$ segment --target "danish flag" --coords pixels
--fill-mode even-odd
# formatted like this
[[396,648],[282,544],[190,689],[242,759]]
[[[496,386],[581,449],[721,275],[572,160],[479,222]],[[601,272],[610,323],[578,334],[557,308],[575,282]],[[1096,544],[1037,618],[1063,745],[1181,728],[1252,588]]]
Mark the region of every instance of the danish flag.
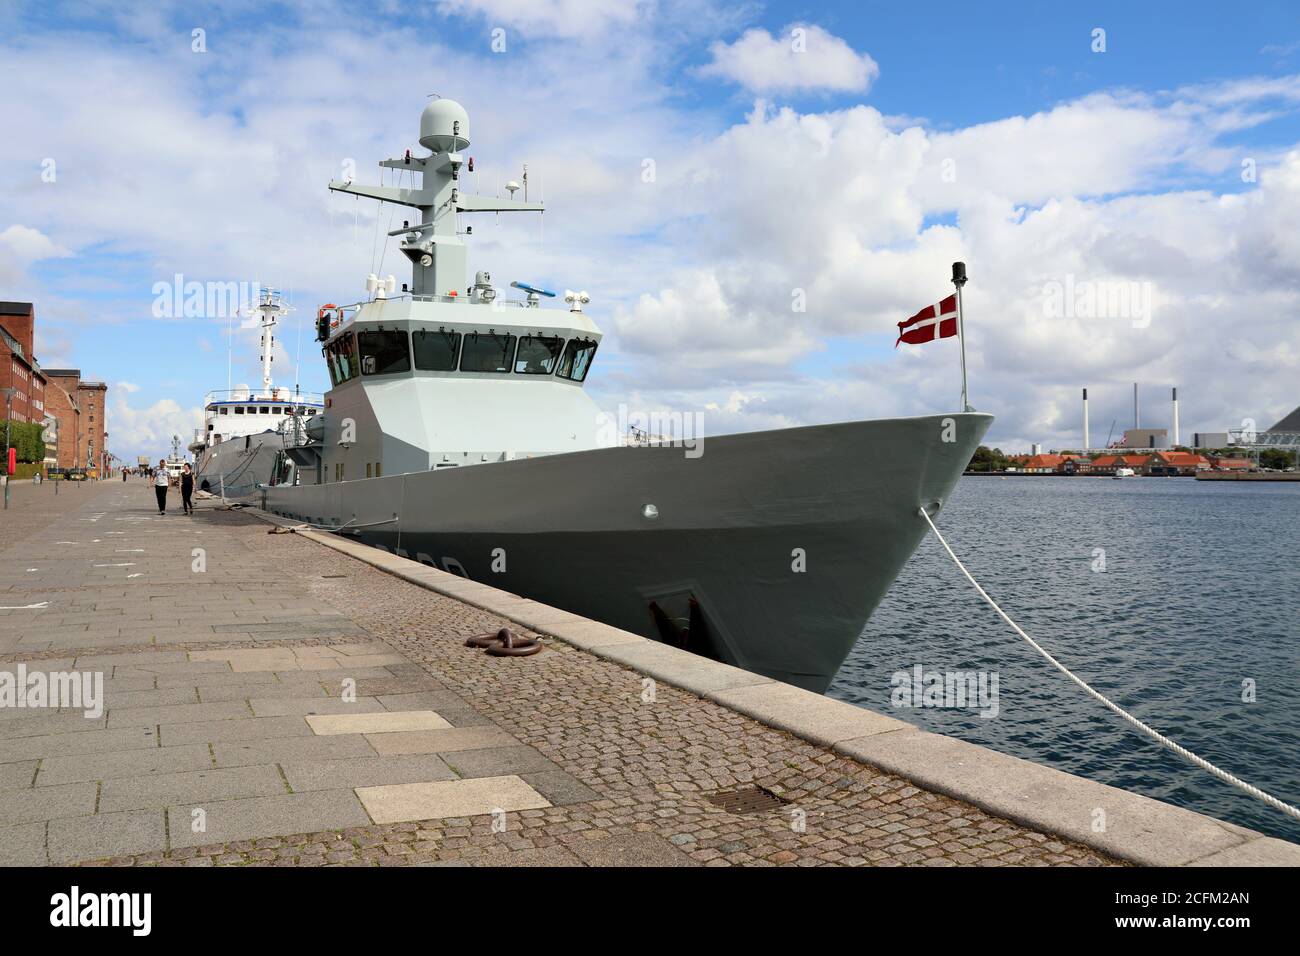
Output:
[[903,342],[911,344],[921,344],[933,341],[939,338],[953,337],[958,334],[958,316],[957,297],[954,293],[936,304],[928,306],[898,325],[900,332],[896,347]]

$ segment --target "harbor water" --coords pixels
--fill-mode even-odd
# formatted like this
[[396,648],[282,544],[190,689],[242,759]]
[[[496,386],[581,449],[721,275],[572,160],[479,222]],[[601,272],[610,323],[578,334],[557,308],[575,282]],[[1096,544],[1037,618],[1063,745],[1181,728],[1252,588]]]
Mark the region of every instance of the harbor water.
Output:
[[[1187,478],[964,477],[937,522],[976,579],[1027,632],[1084,680],[1148,724],[1212,762],[1294,805],[1300,799],[1300,484],[1200,482]],[[917,725],[1298,842],[1300,824],[1167,751],[1105,709],[1043,660],[983,602],[929,534],[869,623],[828,694]],[[919,664],[923,674],[974,671],[997,676],[997,710],[968,706],[911,706],[893,688],[898,672],[913,674]]]

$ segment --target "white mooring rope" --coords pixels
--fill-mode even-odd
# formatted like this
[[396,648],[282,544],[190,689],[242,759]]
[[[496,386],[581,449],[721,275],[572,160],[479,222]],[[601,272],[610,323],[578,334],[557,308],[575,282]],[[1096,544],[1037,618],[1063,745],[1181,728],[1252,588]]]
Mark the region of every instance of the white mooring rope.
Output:
[[1163,735],[1123,709],[1075,675],[1035,641],[1018,625],[1012,620],[974,578],[948,544],[926,510],[922,508],[919,512],[953,561],[978,592],[1008,625],[1056,668],[1093,698],[1146,735],[1212,775],[1296,819],[1300,819],[1300,810],[1220,768]]

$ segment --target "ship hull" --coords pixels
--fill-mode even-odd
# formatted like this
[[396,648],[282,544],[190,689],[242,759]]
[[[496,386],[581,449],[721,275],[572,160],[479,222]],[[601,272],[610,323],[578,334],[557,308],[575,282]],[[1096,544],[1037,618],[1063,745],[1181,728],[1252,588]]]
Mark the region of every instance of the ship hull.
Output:
[[198,456],[195,467],[197,488],[230,499],[242,499],[251,497],[259,484],[267,484],[273,473],[278,453],[284,448],[284,439],[277,432],[267,432],[228,440],[207,448]]
[[[650,446],[605,449],[340,483],[262,489],[264,508],[286,516],[337,527],[362,541],[648,637],[669,640],[748,670],[820,692],[825,691],[871,615],[927,530],[917,510],[944,502],[993,419],[986,414],[966,413],[796,428],[705,439],[697,455],[682,448]],[[654,505],[658,517],[646,518],[646,505]]]

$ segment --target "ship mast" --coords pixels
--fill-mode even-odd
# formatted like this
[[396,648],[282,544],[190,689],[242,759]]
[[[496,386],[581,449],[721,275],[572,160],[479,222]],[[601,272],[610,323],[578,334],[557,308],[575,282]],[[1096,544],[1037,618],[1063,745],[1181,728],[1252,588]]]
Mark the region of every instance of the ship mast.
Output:
[[[413,277],[412,292],[417,295],[439,296],[465,289],[467,251],[456,230],[456,213],[466,212],[544,211],[544,203],[464,195],[461,185],[461,169],[466,161],[462,151],[470,146],[468,114],[460,104],[448,99],[434,98],[422,112],[419,144],[432,151],[428,157],[413,156],[408,149],[402,158],[382,161],[379,166],[412,173],[409,185],[393,187],[356,185],[349,181],[333,181],[328,185],[331,190],[417,208],[420,213],[419,223],[404,223],[403,228],[387,233],[391,236],[405,235],[400,251],[412,262]],[[415,188],[414,173],[422,174],[421,187]]]
[[272,396],[272,375],[271,370],[274,341],[274,329],[279,319],[292,311],[294,307],[284,304],[280,291],[272,289],[263,289],[258,304],[246,313],[258,322],[261,331],[260,354],[262,370],[262,392],[268,397]]

